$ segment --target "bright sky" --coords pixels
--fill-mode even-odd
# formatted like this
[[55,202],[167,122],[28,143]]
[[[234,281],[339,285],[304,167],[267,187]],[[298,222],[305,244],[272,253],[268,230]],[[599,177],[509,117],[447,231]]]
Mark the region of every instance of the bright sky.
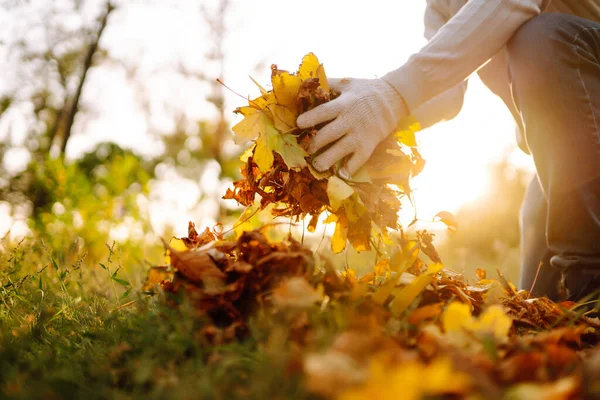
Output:
[[[270,64],[275,63],[282,69],[295,70],[304,54],[313,51],[325,65],[329,77],[376,77],[398,67],[425,43],[423,36],[423,14],[426,0],[372,0],[368,2],[331,0],[305,0],[298,2],[275,0],[233,0],[227,49],[226,83],[243,95],[256,96],[258,91],[248,78],[248,73],[265,85],[269,83]],[[414,183],[420,218],[430,219],[440,210],[456,211],[463,203],[474,200],[486,190],[487,165],[515,147],[514,122],[503,104],[476,79],[472,79],[463,111],[455,120],[441,124],[418,135],[419,148],[427,162],[424,172]],[[203,101],[206,88],[175,80],[172,75],[157,72],[181,62],[192,68],[210,70],[204,63],[203,55],[209,42],[197,1],[182,0],[174,2],[130,2],[116,15],[103,43],[115,58],[140,63],[139,72],[148,88],[147,96],[163,99],[173,107],[183,109],[189,116],[204,117],[213,113],[211,106]],[[93,147],[96,142],[111,140],[146,154],[155,154],[161,149],[148,133],[148,126],[128,85],[122,67],[116,67],[93,70],[84,102],[93,105],[99,117],[87,125],[70,143],[69,156],[75,156]],[[179,181],[171,186],[178,194],[167,200],[154,197],[153,224],[159,232],[166,221],[175,222],[177,233],[186,234],[188,219],[197,221],[199,225],[211,225],[213,218],[207,210],[214,209],[214,204],[199,204],[192,200],[203,190],[222,190],[206,184],[208,177],[198,177],[202,190],[193,182]],[[168,131],[170,120],[162,117],[162,104],[155,104],[153,124]],[[517,164],[531,169],[532,161],[515,151],[511,158]],[[245,102],[232,94],[227,94],[227,108],[231,110]],[[216,5],[216,0],[204,0],[206,5]],[[159,190],[163,193],[169,192],[164,183]],[[187,189],[195,196],[180,195]]]

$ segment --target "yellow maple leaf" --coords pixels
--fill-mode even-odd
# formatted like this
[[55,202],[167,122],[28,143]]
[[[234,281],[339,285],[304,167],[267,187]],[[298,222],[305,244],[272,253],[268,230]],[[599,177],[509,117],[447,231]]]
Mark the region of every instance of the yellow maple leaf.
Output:
[[396,133],[397,139],[403,144],[410,147],[414,147],[417,146],[416,140],[415,133],[423,129],[420,124],[414,116],[409,116],[401,119],[398,129]]
[[332,211],[337,211],[346,199],[347,199],[354,194],[354,189],[343,181],[343,180],[334,175],[328,179],[327,188],[327,193]]
[[234,110],[234,113],[244,115],[242,116],[246,117],[253,114],[258,110],[260,110],[258,108],[250,106],[241,106],[243,107],[239,107]]
[[273,164],[274,160],[273,151],[277,146],[277,142],[280,135],[266,115],[262,115],[263,122],[260,134],[257,140],[253,159],[262,173],[267,172]]
[[[182,252],[188,250],[188,248],[182,240],[178,238],[174,237],[172,237],[167,245],[171,248],[176,251]],[[167,265],[171,265],[171,252],[168,247],[165,254],[165,264]]]
[[279,131],[283,133],[290,132],[296,128],[296,116],[287,108],[277,104],[272,104],[267,106],[267,108],[271,115],[275,128]]
[[400,275],[403,273],[415,262],[418,257],[420,252],[420,248],[418,242],[414,240],[409,240],[404,246],[394,253],[390,261],[390,269]]
[[240,237],[244,232],[253,230],[256,226],[256,221],[258,221],[258,211],[260,208],[260,201],[255,201],[252,205],[248,206],[242,213],[238,219],[233,225],[233,229],[235,233],[236,239]]
[[240,155],[239,160],[245,163],[247,162],[249,158],[253,155],[255,147],[255,145],[253,145],[248,148]]
[[392,293],[395,287],[397,282],[397,278],[394,278],[387,281],[383,284],[377,288],[376,292],[372,296],[372,300],[376,303],[382,305],[389,297]]
[[470,305],[458,302],[452,302],[446,309],[442,315],[442,325],[446,333],[456,331],[460,331],[463,329],[470,331],[473,329],[473,319]]
[[386,277],[389,276],[390,268],[390,259],[388,258],[380,258],[374,267],[374,271],[373,271],[376,276],[382,276]]
[[319,80],[320,87],[327,93],[331,92],[330,91],[330,87],[326,76],[325,71],[323,64],[320,64],[317,70],[317,77]]
[[459,333],[466,331],[481,336],[491,336],[498,340],[505,340],[508,336],[512,323],[511,317],[507,316],[500,305],[493,305],[489,307],[477,318],[472,317],[470,305],[458,302],[452,302],[446,309],[442,315],[442,325],[446,333],[450,334],[458,332]]
[[298,115],[297,103],[296,101],[302,80],[297,76],[284,71],[280,73],[272,76],[272,80],[273,92],[278,104],[288,108],[294,115]]
[[331,239],[331,247],[333,252],[337,254],[343,251],[346,247],[348,227],[349,222],[346,216],[342,215],[338,216],[334,214],[332,214],[327,218],[326,223],[335,221],[336,223],[335,229]]
[[346,268],[342,273],[341,275],[349,282],[353,283],[351,284],[356,284],[358,283],[357,274],[355,270],[351,268]]
[[473,384],[471,376],[456,370],[448,358],[437,358],[429,366],[418,361],[405,362],[391,368],[381,361],[377,359],[371,362],[369,377],[366,384],[358,388],[349,390],[341,394],[337,399],[341,400],[361,400],[365,399],[392,400],[400,399],[407,400],[417,400],[427,396],[459,395],[467,393]]
[[256,143],[253,153],[253,158],[261,172],[267,172],[271,167],[274,161],[273,151],[278,152],[282,157],[289,168],[300,168],[306,165],[305,157],[309,156],[297,142],[296,136],[287,131],[294,130],[296,117],[285,107],[275,104],[265,104],[265,110],[259,110],[253,107],[243,107],[237,110],[246,117],[232,128],[235,134],[235,142],[240,143],[256,139]]
[[151,291],[155,286],[160,284],[164,281],[172,281],[174,274],[172,271],[167,271],[166,267],[153,267],[147,272],[146,280],[142,288],[143,291]]
[[263,112],[250,107],[243,107],[243,111],[239,112],[246,116],[244,119],[231,128],[235,134],[234,138],[235,144],[240,144],[257,138],[261,132],[265,132],[267,128],[267,124],[270,122],[267,116]]
[[356,183],[372,183],[372,180],[370,174],[369,176],[368,167],[364,165],[357,171],[357,172],[353,174],[350,180],[351,182]]
[[482,315],[480,315],[479,319],[475,325],[475,329],[479,332],[484,332],[490,334],[498,339],[506,339],[512,326],[512,321],[510,317],[506,315],[504,311],[500,305],[492,305],[486,309]]
[[253,100],[249,100],[249,106],[258,110],[266,110],[267,107],[272,104],[276,104],[277,100],[274,93],[271,91]]
[[360,198],[357,193],[353,193],[351,196],[344,200],[342,205],[345,213],[349,221],[354,222],[358,221],[364,214],[369,211]]
[[369,283],[363,282],[358,282],[357,284],[353,286],[350,297],[354,300],[363,299],[367,294],[369,290],[370,287]]
[[290,133],[283,133],[278,135],[273,150],[280,154],[288,168],[294,168],[298,169],[307,165],[305,158],[308,154],[297,142],[296,136]]
[[311,163],[307,163],[307,165],[308,169],[312,176],[318,180],[325,179],[329,177],[333,174],[331,170],[326,170],[322,172],[320,172],[315,169],[314,168]]
[[317,56],[312,52],[307,54],[303,57],[302,61],[298,70],[298,77],[303,81],[310,78],[318,77],[317,72],[320,65]]

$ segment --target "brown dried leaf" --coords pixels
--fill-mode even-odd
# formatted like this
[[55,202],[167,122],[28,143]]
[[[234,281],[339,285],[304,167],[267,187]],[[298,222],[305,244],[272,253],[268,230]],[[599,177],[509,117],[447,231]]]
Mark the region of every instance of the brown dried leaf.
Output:
[[212,283],[219,282],[224,283],[226,276],[215,264],[213,260],[206,251],[196,251],[192,250],[181,252],[171,249],[172,266],[181,274],[192,282],[199,284],[210,282]]

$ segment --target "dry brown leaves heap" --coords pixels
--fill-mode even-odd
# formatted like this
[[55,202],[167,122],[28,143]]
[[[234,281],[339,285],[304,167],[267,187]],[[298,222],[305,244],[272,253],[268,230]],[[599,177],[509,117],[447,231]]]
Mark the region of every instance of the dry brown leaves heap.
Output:
[[[479,281],[469,284],[463,277],[437,264],[426,266],[420,258],[417,241],[409,241],[391,257],[380,259],[371,273],[358,279],[351,271],[338,273],[326,262],[319,266],[312,252],[293,239],[275,243],[269,241],[262,230],[245,232],[235,241],[222,241],[208,229],[199,236],[191,223],[188,238],[172,241],[169,250],[169,273],[162,267],[155,269],[164,275],[151,275],[147,289],[160,282],[170,305],[191,304],[204,324],[196,336],[209,345],[243,340],[249,336],[248,324],[251,320],[265,331],[264,351],[286,356],[282,367],[290,374],[300,374],[304,377],[307,389],[326,398],[417,398],[447,395],[480,398],[536,398],[569,399],[595,392],[594,382],[599,376],[600,353],[595,350],[600,320],[583,317],[572,310],[573,303],[554,303],[545,298],[531,299],[526,291],[518,291],[500,275],[497,280],[487,279],[481,272]],[[321,315],[333,312],[346,323],[335,330],[331,343],[323,351]],[[285,345],[270,350],[272,336],[283,336]]]

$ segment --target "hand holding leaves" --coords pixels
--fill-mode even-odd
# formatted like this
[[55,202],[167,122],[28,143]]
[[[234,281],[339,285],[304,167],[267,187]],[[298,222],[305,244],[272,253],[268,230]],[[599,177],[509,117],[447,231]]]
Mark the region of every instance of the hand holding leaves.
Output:
[[[332,240],[332,250],[337,253],[344,249],[348,240],[357,251],[370,250],[374,232],[385,237],[389,229],[398,230],[398,215],[402,197],[410,194],[409,180],[423,169],[424,161],[415,147],[414,133],[420,129],[417,123],[409,118],[401,118],[405,110],[402,99],[389,84],[380,80],[333,80],[330,84],[323,67],[313,53],[305,55],[296,73],[280,70],[275,64],[271,68],[272,91],[268,91],[258,84],[261,95],[235,111],[245,118],[233,127],[236,143],[255,142],[242,155],[241,179],[233,183],[233,189],[228,190],[224,198],[237,200],[241,205],[254,207],[256,194],[260,196],[260,210],[273,204],[272,215],[296,218],[311,217],[308,227],[308,231],[315,231],[320,215],[325,211],[331,213],[325,223],[337,223]],[[352,154],[348,167],[353,176],[351,180],[331,168],[335,162]],[[317,164],[323,172],[316,171],[308,162],[306,148],[317,153]],[[391,137],[399,122],[407,128]],[[317,132],[323,123],[333,119],[334,121]],[[370,158],[369,162],[357,172],[358,168]]]
[[331,121],[322,128],[318,132],[311,140],[308,152],[315,155],[313,166],[320,171],[327,170],[339,161],[350,156],[345,166],[340,171],[340,175],[347,179],[357,171],[367,162],[377,145],[396,130],[402,118],[407,117],[409,113],[403,98],[392,86],[382,79],[345,79],[330,79],[329,84],[332,89],[341,93],[339,97],[299,116],[297,120],[298,127],[307,128]]

